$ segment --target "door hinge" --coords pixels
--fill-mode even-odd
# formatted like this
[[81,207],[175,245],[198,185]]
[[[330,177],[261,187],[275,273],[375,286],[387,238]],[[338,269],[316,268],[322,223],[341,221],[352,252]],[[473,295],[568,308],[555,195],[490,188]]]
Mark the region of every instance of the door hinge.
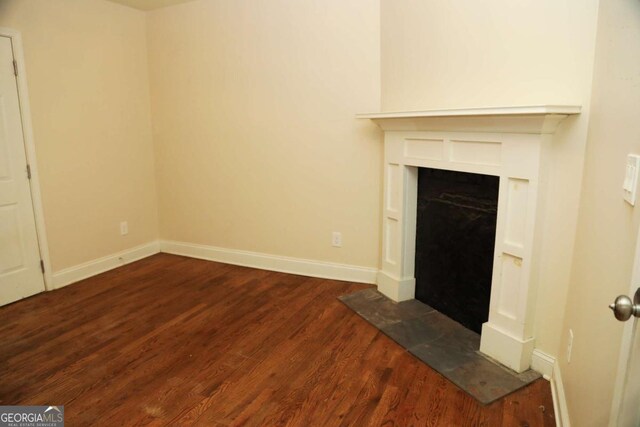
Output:
[[41,270],[43,274],[45,273],[45,269],[44,262],[43,260],[40,260],[40,264]]
[[27,164],[26,167],[27,173],[27,177],[30,181],[32,177],[31,171],[30,164]]
[[13,60],[14,75],[17,76],[18,76],[18,65],[16,60]]

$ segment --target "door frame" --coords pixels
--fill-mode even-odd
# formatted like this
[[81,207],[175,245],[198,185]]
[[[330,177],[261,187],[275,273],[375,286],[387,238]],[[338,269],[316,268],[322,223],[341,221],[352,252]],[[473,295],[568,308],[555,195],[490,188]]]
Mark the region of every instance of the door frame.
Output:
[[32,125],[25,65],[21,35],[19,31],[4,27],[0,27],[0,36],[8,37],[11,41],[13,56],[18,68],[17,84],[18,96],[23,134],[23,142],[25,149],[26,158],[31,170],[30,190],[35,221],[40,257],[44,264],[44,273],[43,277],[46,291],[53,290],[51,265],[45,225],[40,183]]
[[[628,321],[624,322],[622,339],[620,349],[616,378],[609,422],[610,427],[618,426],[620,421],[620,411],[622,408],[624,400],[624,393],[627,382],[628,367],[631,357],[631,350],[633,345],[634,333],[640,333],[635,331],[640,321],[633,318]],[[640,284],[640,227],[636,236],[636,244],[633,267],[628,294],[632,298]]]

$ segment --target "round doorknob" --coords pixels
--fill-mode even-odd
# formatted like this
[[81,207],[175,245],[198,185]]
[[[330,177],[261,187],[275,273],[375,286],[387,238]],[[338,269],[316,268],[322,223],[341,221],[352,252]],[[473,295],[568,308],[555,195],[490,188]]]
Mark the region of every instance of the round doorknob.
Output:
[[633,300],[625,295],[621,295],[616,298],[613,304],[609,305],[613,312],[617,320],[622,321],[626,321],[632,317],[640,317],[640,287],[635,292]]
[[614,303],[609,305],[613,312],[616,319],[620,321],[626,321],[632,317],[630,316],[636,316],[637,318],[640,314],[640,307],[636,306],[633,302],[628,296],[624,295],[620,295],[615,299]]

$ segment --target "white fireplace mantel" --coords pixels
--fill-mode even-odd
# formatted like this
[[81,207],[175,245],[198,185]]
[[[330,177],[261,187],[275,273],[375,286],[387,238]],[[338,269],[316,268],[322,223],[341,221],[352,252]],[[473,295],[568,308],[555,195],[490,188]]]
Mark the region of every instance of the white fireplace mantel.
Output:
[[559,105],[541,105],[537,106],[495,107],[415,111],[374,113],[367,113],[356,115],[360,119],[371,119],[385,131],[438,130],[531,133],[545,134],[554,133],[558,124],[569,115],[580,114],[581,106]]
[[418,168],[422,167],[499,176],[500,183],[489,319],[482,327],[480,351],[520,373],[529,368],[534,347],[533,324],[539,241],[536,232],[544,199],[547,153],[557,126],[566,116],[580,114],[581,106],[542,105],[525,107],[481,108],[362,114],[357,118],[372,120],[385,131],[385,149],[382,259],[377,281],[379,291],[395,301],[412,300],[415,294],[415,248]]

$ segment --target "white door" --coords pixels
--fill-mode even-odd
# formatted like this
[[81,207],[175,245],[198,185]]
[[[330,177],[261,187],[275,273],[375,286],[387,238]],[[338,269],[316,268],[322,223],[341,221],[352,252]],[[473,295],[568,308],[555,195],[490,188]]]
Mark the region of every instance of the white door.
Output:
[[40,256],[28,174],[16,77],[14,71],[14,61],[11,38],[0,36],[0,306],[45,290],[43,277],[40,264]]
[[[633,272],[628,297],[615,299],[617,304],[612,304],[611,308],[615,309],[618,304],[617,313],[619,320],[625,321],[621,351],[610,420],[610,427],[640,427],[640,332],[638,332],[638,319],[635,315],[640,315],[640,304],[636,309],[635,305],[640,303],[640,263],[640,229],[637,241]],[[639,295],[633,300],[637,291]]]

